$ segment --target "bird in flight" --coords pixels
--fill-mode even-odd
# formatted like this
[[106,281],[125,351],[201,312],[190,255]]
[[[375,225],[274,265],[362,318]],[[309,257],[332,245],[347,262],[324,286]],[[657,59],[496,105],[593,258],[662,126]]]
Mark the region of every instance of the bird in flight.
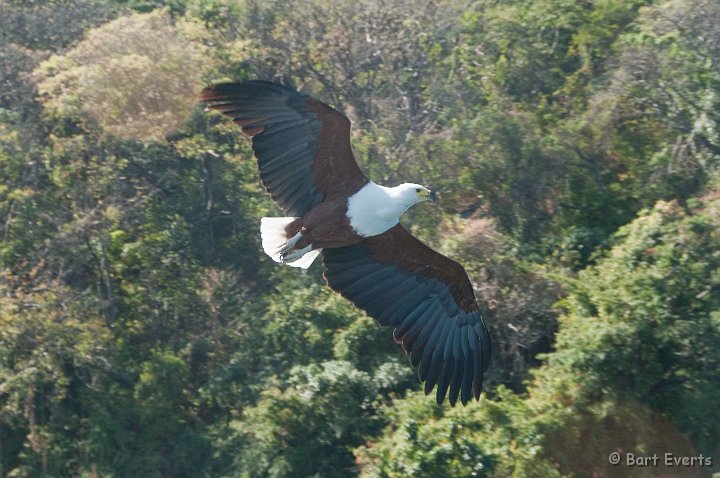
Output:
[[452,407],[459,398],[464,405],[472,398],[479,399],[484,374],[489,364],[491,349],[489,335],[467,274],[461,265],[426,246],[399,223],[401,215],[417,203],[436,201],[435,194],[423,185],[409,183],[389,188],[372,182],[363,174],[353,155],[350,142],[350,121],[346,116],[320,101],[284,85],[263,81],[249,81],[241,83],[219,83],[202,90],[197,100],[229,117],[251,138],[262,184],[284,213],[284,217],[262,218],[260,226],[263,250],[276,262],[307,269],[321,253],[325,278],[329,286],[383,325],[393,327],[393,338],[404,348],[428,395],[437,384],[437,403],[441,404],[447,395]]

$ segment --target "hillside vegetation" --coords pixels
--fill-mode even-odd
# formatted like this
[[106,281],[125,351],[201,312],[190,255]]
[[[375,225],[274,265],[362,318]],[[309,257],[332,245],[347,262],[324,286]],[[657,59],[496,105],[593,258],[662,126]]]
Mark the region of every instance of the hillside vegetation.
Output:
[[[0,0],[0,477],[505,477],[710,476],[720,467],[720,11],[715,0],[301,0]],[[482,399],[465,407],[438,406],[427,396],[393,336],[324,285],[318,263],[306,272],[274,263],[261,251],[259,218],[280,215],[261,187],[248,140],[223,116],[204,113],[193,99],[203,87],[218,80],[266,79],[292,84],[345,112],[353,121],[353,149],[365,173],[379,184],[423,183],[439,193],[439,207],[417,206],[402,220],[419,238],[463,264],[487,313],[494,349]],[[643,455],[712,456],[714,466],[637,468],[609,465],[608,454],[617,450]]]

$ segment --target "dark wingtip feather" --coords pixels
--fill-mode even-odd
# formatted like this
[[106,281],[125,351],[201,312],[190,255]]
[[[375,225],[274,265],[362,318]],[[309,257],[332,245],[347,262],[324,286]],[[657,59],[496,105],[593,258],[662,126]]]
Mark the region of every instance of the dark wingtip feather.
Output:
[[433,387],[428,387],[426,382],[424,389],[424,395],[429,395],[432,390]]
[[451,407],[454,407],[458,397],[462,380],[463,370],[464,366],[463,359],[461,355],[454,357],[455,364],[450,384],[449,396],[449,400]]
[[480,355],[476,353],[474,355],[475,362],[474,366],[475,376],[473,380],[473,395],[476,400],[479,400],[480,395],[482,388],[483,374],[483,370]]
[[409,353],[410,362],[413,367],[416,367],[420,361],[420,360],[422,356],[422,349],[423,348],[419,347],[414,349]]
[[429,367],[432,357],[431,353],[427,352],[421,352],[422,356],[418,370],[418,378],[423,382],[426,380]]
[[426,389],[431,390],[436,384],[442,370],[442,365],[443,361],[442,357],[438,355],[434,355],[431,361],[426,381]]
[[483,370],[487,371],[490,361],[492,348],[492,344],[490,338],[489,333],[486,326],[483,321],[482,326],[483,329],[481,334],[480,334],[482,346],[483,356]]
[[474,375],[473,370],[473,363],[472,356],[469,354],[464,356],[464,363],[462,380],[461,387],[461,402],[466,405],[470,398],[471,394],[472,380]]
[[438,404],[442,403],[447,393],[448,388],[450,384],[450,380],[453,374],[452,373],[455,365],[453,358],[448,358],[450,359],[445,360],[442,366],[442,368],[437,384],[437,398]]
[[436,398],[436,402],[438,406],[441,406],[443,402],[445,397],[445,393],[441,393],[441,389],[439,387],[437,390]]

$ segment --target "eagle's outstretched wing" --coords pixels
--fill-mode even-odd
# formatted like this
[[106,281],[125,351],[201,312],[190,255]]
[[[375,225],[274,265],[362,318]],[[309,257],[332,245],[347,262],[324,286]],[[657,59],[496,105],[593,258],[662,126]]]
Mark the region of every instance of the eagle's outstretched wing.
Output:
[[424,382],[427,395],[437,383],[437,403],[442,403],[449,388],[449,400],[453,407],[459,395],[463,405],[473,396],[478,400],[481,390],[484,372],[488,366],[491,350],[489,335],[465,270],[456,262],[428,248],[399,224],[380,235],[367,238],[355,245],[322,251],[326,279],[331,288],[339,292],[382,324],[394,327],[394,339],[401,343],[413,366],[418,366],[419,379]]
[[197,100],[207,103],[209,109],[217,110],[230,117],[252,138],[252,145],[258,164],[262,184],[287,216],[302,216],[326,198],[330,198],[337,194],[348,196],[360,189],[368,181],[355,161],[350,144],[350,122],[347,117],[323,103],[286,86],[264,81],[249,81],[242,83],[222,83],[203,89]]

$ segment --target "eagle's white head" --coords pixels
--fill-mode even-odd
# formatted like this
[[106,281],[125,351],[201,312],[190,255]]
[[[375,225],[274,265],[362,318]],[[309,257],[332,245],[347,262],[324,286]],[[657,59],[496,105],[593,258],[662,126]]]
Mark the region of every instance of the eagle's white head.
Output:
[[391,189],[391,194],[395,196],[396,200],[405,204],[408,208],[416,204],[429,201],[431,202],[435,202],[437,196],[431,190],[421,185],[413,183],[404,183]]

